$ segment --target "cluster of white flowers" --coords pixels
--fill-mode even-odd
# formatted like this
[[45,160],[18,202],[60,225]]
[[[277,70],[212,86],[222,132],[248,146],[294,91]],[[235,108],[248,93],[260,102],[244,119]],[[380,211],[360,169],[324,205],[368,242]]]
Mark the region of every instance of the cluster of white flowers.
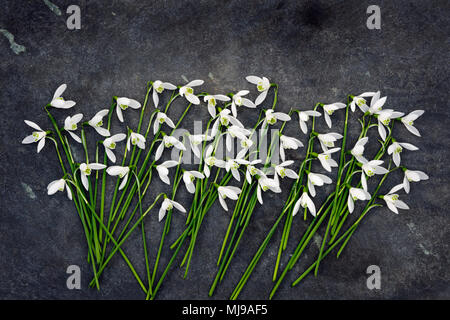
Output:
[[[172,135],[164,133],[160,143],[155,152],[155,161],[159,160],[165,150],[173,147],[181,151],[186,151],[188,146],[196,157],[203,157],[203,172],[184,170],[183,181],[189,193],[195,192],[194,180],[209,177],[212,167],[222,168],[231,173],[235,180],[240,181],[243,171],[248,184],[257,179],[257,200],[263,204],[263,192],[269,191],[281,193],[280,178],[298,179],[297,173],[287,167],[294,165],[294,161],[286,159],[285,150],[296,150],[304,144],[296,138],[280,134],[280,150],[281,164],[273,164],[268,168],[261,159],[247,160],[246,156],[253,143],[251,139],[253,132],[246,129],[238,118],[238,107],[255,108],[263,103],[271,86],[270,82],[266,77],[248,76],[247,81],[256,85],[259,94],[254,102],[244,96],[249,95],[249,90],[241,90],[229,95],[219,94],[203,95],[203,100],[211,117],[214,121],[211,129],[203,134],[195,135],[188,134],[188,139],[181,141]],[[391,120],[396,119],[401,121],[409,131],[418,136],[421,135],[412,123],[424,112],[418,109],[408,115],[389,109],[383,109],[387,97],[380,97],[380,92],[366,92],[353,98],[350,104],[351,111],[355,111],[357,106],[366,114],[374,115],[378,120],[378,131],[381,138],[385,142]],[[349,211],[353,211],[355,200],[370,200],[366,178],[388,172],[382,165],[384,161],[376,159],[369,161],[364,157],[364,147],[368,142],[368,137],[361,137],[350,152],[361,167],[361,188],[353,187],[349,189],[348,205]],[[130,151],[131,145],[146,149],[146,139],[142,134],[129,130],[128,135],[124,133],[111,134],[109,130],[103,127],[103,118],[108,115],[109,110],[105,109],[96,113],[86,124],[95,129],[97,133],[104,137],[103,144],[107,157],[113,163],[117,162],[114,152],[117,143],[126,140],[126,148]],[[305,190],[294,206],[293,216],[299,211],[300,207],[307,208],[312,215],[316,216],[316,209],[311,197],[315,197],[317,187],[332,183],[332,179],[324,174],[308,171]],[[153,107],[158,108],[160,94],[165,90],[175,90],[191,104],[200,105],[201,101],[192,88],[203,85],[203,80],[194,80],[178,88],[173,84],[158,80],[153,82]],[[334,144],[344,136],[335,132],[316,134],[323,152],[316,157],[327,172],[338,166],[337,162],[330,157],[341,149]],[[79,167],[82,183],[87,191],[89,187],[88,178],[92,171],[105,169],[108,174],[122,179],[119,190],[124,188],[131,168],[113,165],[108,167],[99,163],[81,163]],[[199,145],[216,137],[219,126],[222,126],[224,140],[229,151],[235,140],[242,148],[235,158],[220,159],[215,156],[215,144],[211,143],[201,152]],[[48,132],[43,130],[33,122],[25,120],[26,124],[36,130],[24,139],[22,144],[38,142],[38,153],[44,146]],[[63,128],[76,142],[83,143],[76,133],[84,114],[78,113],[65,119]],[[386,152],[391,155],[396,166],[400,166],[400,154],[404,148],[410,150],[419,150],[410,143],[398,142],[393,138]],[[120,96],[116,101],[116,113],[119,121],[124,122],[123,112],[129,108],[138,109],[142,106],[137,100]],[[270,127],[279,121],[286,122],[291,121],[291,116],[285,113],[267,109],[262,124],[262,128]],[[221,185],[218,189],[220,203],[224,209],[228,210],[225,199],[237,200],[241,188]],[[49,104],[55,108],[70,109],[76,104],[72,101],[66,101],[61,97],[67,87],[64,83],[58,88]],[[166,113],[158,111],[153,124],[153,131],[155,135],[167,125],[170,129],[175,129],[175,124]],[[426,174],[420,171],[406,170],[404,182],[393,189],[397,191],[402,188],[409,192],[409,182],[427,179]],[[305,135],[308,130],[307,124],[311,117],[320,117],[321,113],[316,110],[297,110],[300,129]],[[160,178],[165,184],[170,184],[169,169],[178,165],[178,161],[170,160],[154,166]],[[328,104],[322,104],[325,122],[330,129],[332,125],[331,117],[336,110],[344,109],[346,104],[339,102]],[[397,212],[397,208],[407,209],[407,205],[398,200],[398,196],[392,191],[383,197],[391,211]],[[64,189],[67,185],[60,179],[50,183],[48,189],[49,195]],[[164,216],[165,211],[174,207],[186,211],[179,203],[167,199],[161,208],[160,219]],[[371,99],[369,107],[366,100],[369,96]],[[240,166],[245,166],[245,170],[240,170]],[[69,188],[66,189],[71,197]]]

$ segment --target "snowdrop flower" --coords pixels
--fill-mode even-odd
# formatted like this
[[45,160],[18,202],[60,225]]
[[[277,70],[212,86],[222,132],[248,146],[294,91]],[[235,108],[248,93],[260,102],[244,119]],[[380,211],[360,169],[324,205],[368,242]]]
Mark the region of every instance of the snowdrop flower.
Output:
[[299,148],[297,147],[302,147],[304,146],[302,142],[295,138],[286,136],[281,134],[280,139],[280,156],[282,161],[285,161],[285,151],[283,150],[296,150]]
[[385,168],[380,166],[383,162],[382,160],[371,160],[373,161],[364,162],[362,166],[361,181],[363,188],[366,192],[368,190],[367,186],[367,182],[366,175],[370,177],[376,174],[381,175],[381,174],[385,174],[389,171]]
[[129,106],[130,107],[134,109],[138,109],[142,106],[141,105],[138,101],[124,97],[119,97],[121,98],[117,98],[116,109],[116,111],[119,121],[124,122],[122,111],[122,110],[126,110]]
[[82,163],[79,168],[81,173],[81,179],[82,183],[86,190],[89,190],[89,182],[87,177],[91,174],[92,170],[100,170],[106,168],[106,165],[98,163],[92,163],[86,164],[88,163]]
[[309,211],[315,218],[316,214],[316,209],[314,204],[312,200],[307,193],[308,192],[303,192],[302,196],[299,198],[295,204],[293,211],[292,210],[292,215],[295,216],[298,212],[300,208],[300,206],[304,208],[308,208]]
[[392,118],[393,119],[402,117],[405,114],[401,112],[395,112],[394,110],[390,109],[386,109],[379,112],[378,113],[378,131],[381,138],[382,138],[384,142],[386,138],[386,131],[384,127],[384,126],[388,126]]
[[266,123],[273,125],[277,122],[277,120],[285,121],[289,121],[292,119],[291,118],[288,114],[280,112],[275,112],[271,109],[270,109],[266,111],[265,115],[265,119],[263,123],[262,127],[264,127]]
[[110,136],[110,133],[108,129],[102,128],[103,122],[103,117],[104,117],[109,113],[109,109],[103,109],[95,114],[95,115],[92,119],[88,121],[88,124],[92,127],[101,135],[106,137]]
[[155,154],[155,161],[159,160],[164,150],[164,148],[169,148],[173,147],[179,150],[186,151],[186,146],[185,148],[184,144],[174,137],[173,136],[165,135],[162,142],[161,143],[158,147]]
[[197,171],[185,171],[183,174],[183,180],[187,189],[189,193],[194,193],[195,191],[195,187],[193,182],[195,181],[195,178],[202,179],[205,177],[203,174]]
[[348,204],[348,209],[351,214],[354,210],[354,201],[359,200],[369,200],[371,199],[371,195],[365,190],[360,188],[353,188],[353,187],[349,189]]
[[277,193],[281,193],[281,188],[279,187],[279,183],[276,179],[268,178],[268,177],[264,175],[265,176],[260,176],[258,180],[257,194],[257,198],[261,205],[262,204],[263,204],[262,194],[261,190],[265,192],[268,190],[270,190],[273,192]]
[[155,108],[157,108],[159,103],[159,98],[158,94],[161,94],[164,90],[165,89],[170,90],[174,90],[177,88],[176,86],[172,84],[167,82],[163,82],[159,80],[155,80],[157,81],[153,82],[153,91],[152,96]]
[[170,127],[173,129],[175,128],[175,124],[173,122],[166,114],[162,112],[158,112],[153,126],[153,132],[155,136],[159,129],[159,126],[165,123]]
[[191,103],[196,105],[200,104],[200,100],[199,99],[194,93],[193,87],[202,85],[205,82],[202,80],[193,80],[184,86],[180,88],[179,92],[181,96],[183,96]]
[[347,106],[343,103],[335,103],[331,104],[323,105],[324,113],[324,117],[327,124],[330,129],[332,125],[332,122],[330,116],[331,115],[335,112],[334,111],[345,108]]
[[302,131],[305,135],[307,132],[307,127],[306,123],[309,119],[309,117],[320,117],[321,115],[321,113],[316,111],[310,110],[308,111],[300,111],[298,112],[299,120],[299,124]]
[[238,199],[238,195],[241,193],[241,189],[237,187],[229,186],[219,186],[218,189],[219,201],[221,205],[224,209],[225,211],[229,211],[227,205],[225,201],[226,198],[229,198],[233,200],[237,200]]
[[55,92],[51,102],[50,103],[51,106],[56,108],[67,109],[72,107],[76,104],[74,101],[68,100],[70,101],[65,101],[63,97],[61,96],[64,92],[66,90],[67,86],[66,84],[63,84],[59,86]]
[[251,133],[250,131],[246,129],[239,126],[233,125],[229,127],[228,128],[225,134],[226,146],[228,151],[231,151],[232,145],[232,138],[237,138],[240,140],[245,140]]
[[285,161],[280,164],[275,166],[275,173],[274,177],[278,182],[278,177],[279,175],[282,179],[283,178],[287,177],[293,179],[297,179],[298,177],[297,173],[291,169],[285,167],[292,165],[295,162],[292,160],[288,160],[290,161]]
[[244,127],[242,123],[236,118],[233,116],[229,114],[232,112],[228,109],[223,109],[219,114],[217,119],[214,123],[211,129],[211,136],[213,137],[217,134],[219,127],[219,123],[220,125],[228,127],[230,124],[236,126],[243,128]]
[[156,169],[158,173],[161,180],[165,183],[169,185],[170,185],[170,180],[168,176],[169,172],[168,168],[174,167],[174,166],[178,165],[178,162],[173,160],[168,160],[159,165],[156,166]]
[[47,132],[41,129],[37,124],[33,122],[28,120],[24,120],[25,123],[29,126],[38,131],[35,131],[30,135],[26,137],[22,140],[22,144],[27,144],[34,143],[38,142],[37,149],[38,154],[41,151],[45,144],[45,140],[47,133]]
[[215,166],[221,168],[225,168],[225,161],[218,159],[214,156],[212,156],[213,148],[211,144],[207,149],[206,148],[204,159],[205,157],[205,163],[203,171],[206,177],[209,177],[210,173],[210,171],[209,167]]
[[421,171],[407,170],[405,170],[404,174],[405,172],[403,183],[403,187],[406,193],[409,193],[410,189],[410,182],[417,182],[423,180],[428,180],[429,178],[427,174]]
[[251,83],[257,85],[257,89],[260,93],[258,97],[256,98],[255,103],[256,106],[260,105],[266,98],[268,91],[270,87],[270,80],[265,77],[259,78],[261,77],[253,76],[248,76],[247,75],[246,80]]
[[144,136],[138,133],[132,132],[131,133],[127,141],[127,150],[130,151],[130,141],[132,145],[136,145],[141,149],[145,149],[145,146],[146,140]]
[[400,200],[398,194],[393,193],[392,189],[388,194],[387,194],[381,197],[386,203],[389,209],[393,212],[397,214],[399,213],[397,208],[404,209],[409,209],[409,206],[404,202]]
[[208,111],[211,117],[214,118],[216,117],[216,109],[217,101],[229,101],[231,100],[230,97],[224,95],[218,94],[220,95],[208,95],[204,97],[204,102],[207,102]]
[[325,134],[318,134],[318,136],[317,136],[320,142],[322,149],[324,152],[328,151],[328,148],[333,148],[334,146],[334,144],[337,140],[342,138],[343,136],[337,133],[329,133]]
[[64,129],[71,135],[73,139],[79,143],[81,143],[81,139],[75,133],[71,132],[74,131],[77,129],[77,125],[81,120],[83,118],[83,114],[79,113],[71,117],[72,116],[68,116],[65,120],[64,125]]
[[231,172],[234,178],[238,181],[240,181],[240,177],[239,170],[238,170],[241,164],[248,164],[250,163],[246,160],[238,158],[234,159],[228,159],[225,163],[225,168],[227,172],[231,170]]
[[401,122],[405,125],[406,129],[415,135],[420,137],[421,136],[419,131],[413,125],[415,120],[419,117],[424,113],[424,110],[417,110],[413,111],[407,115],[401,118]]
[[119,190],[122,190],[125,186],[127,182],[128,176],[130,169],[129,167],[125,166],[111,166],[107,168],[106,171],[110,176],[120,176],[118,177],[122,179],[122,181],[119,187]]
[[159,211],[159,221],[161,221],[165,216],[167,211],[169,211],[173,209],[173,207],[174,207],[183,213],[186,213],[186,211],[184,207],[182,205],[175,201],[165,198],[163,202]]
[[377,91],[373,96],[371,100],[370,106],[368,110],[367,110],[370,114],[379,113],[382,109],[382,108],[386,101],[387,97],[384,97],[380,98],[380,91]]
[[237,157],[240,158],[244,158],[244,157],[249,149],[253,146],[254,143],[252,139],[248,138],[247,138],[240,140],[240,142],[241,149],[238,153]]
[[114,163],[116,162],[116,157],[112,150],[116,149],[116,143],[122,141],[126,139],[126,135],[122,133],[120,134],[116,134],[104,140],[103,143],[107,157]]
[[366,112],[370,109],[369,108],[366,103],[366,99],[363,98],[365,98],[374,96],[376,94],[373,92],[365,92],[358,96],[353,97],[352,101],[350,104],[350,105],[352,112],[354,112],[356,108],[356,104],[361,110],[361,111],[365,113]]
[[330,184],[332,183],[332,179],[325,175],[310,172],[308,175],[308,189],[310,193],[313,197],[316,195],[315,186],[322,186],[325,184]]
[[332,171],[332,167],[338,167],[338,165],[336,161],[331,158],[330,154],[334,153],[340,150],[340,148],[332,148],[334,149],[330,149],[322,153],[317,155],[318,158],[321,164],[326,171],[330,172]]
[[188,137],[191,149],[196,157],[199,158],[201,157],[200,144],[205,141],[209,141],[212,140],[213,137],[206,134],[202,134],[192,135],[189,134]]
[[67,184],[65,179],[58,179],[60,180],[51,181],[47,187],[47,191],[48,195],[52,195],[56,193],[58,191],[64,191],[64,189],[66,189],[68,198],[71,200],[72,200],[72,194],[70,189],[68,185]]
[[355,158],[355,159],[361,163],[369,162],[365,159],[363,155],[364,151],[364,147],[365,145],[368,141],[368,137],[365,137],[358,140],[355,145],[351,151],[351,153]]
[[400,164],[401,160],[400,153],[402,152],[403,148],[414,151],[418,150],[419,148],[409,143],[401,143],[394,141],[388,148],[388,154],[392,154],[393,160],[397,168]]
[[233,95],[232,100],[231,108],[233,116],[237,118],[237,110],[236,106],[245,106],[249,108],[256,108],[256,105],[250,100],[242,97],[246,95],[250,92],[247,90],[242,90]]
[[246,178],[248,183],[251,184],[252,182],[252,177],[256,175],[260,176],[261,177],[265,177],[265,174],[259,169],[254,166],[257,164],[259,164],[263,161],[259,159],[257,159],[248,163],[246,170]]

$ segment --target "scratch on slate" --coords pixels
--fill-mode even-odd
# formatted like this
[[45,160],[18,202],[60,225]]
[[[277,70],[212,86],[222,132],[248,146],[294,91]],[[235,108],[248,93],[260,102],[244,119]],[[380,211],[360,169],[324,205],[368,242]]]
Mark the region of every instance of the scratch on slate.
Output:
[[208,76],[211,80],[215,80],[213,75],[210,71],[208,75]]
[[17,44],[14,40],[14,35],[11,34],[8,30],[4,29],[0,29],[0,32],[8,39],[10,43],[10,47],[13,52],[17,55],[22,52],[26,52],[26,48],[22,45]]
[[316,246],[320,249],[322,244],[322,240],[323,240],[321,236],[317,234],[314,234],[313,239]]
[[36,199],[36,195],[35,194],[30,186],[23,182],[21,182],[23,188],[26,194],[27,194],[29,198],[34,199],[32,200]]
[[45,4],[49,7],[49,9],[55,13],[56,15],[61,16],[61,11],[58,6],[54,4],[48,0],[43,0]]
[[188,82],[188,80],[185,75],[183,75],[181,76],[184,81],[187,82]]

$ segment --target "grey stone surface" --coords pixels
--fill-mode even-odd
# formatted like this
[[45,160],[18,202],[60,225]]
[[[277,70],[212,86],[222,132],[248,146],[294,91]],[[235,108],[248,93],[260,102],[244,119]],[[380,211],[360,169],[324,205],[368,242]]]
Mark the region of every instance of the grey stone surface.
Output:
[[[317,255],[317,246],[313,242],[305,256],[281,287],[276,299],[412,299],[449,298],[449,176],[448,163],[449,155],[448,63],[449,1],[377,1],[382,13],[382,30],[366,29],[366,6],[375,3],[364,1],[190,1],[81,1],[82,29],[71,31],[66,28],[66,7],[77,2],[54,0],[62,13],[59,17],[42,1],[2,1],[0,27],[9,31],[26,50],[16,55],[6,37],[0,37],[1,100],[2,104],[0,157],[1,189],[0,240],[0,299],[143,299],[143,294],[122,259],[117,255],[102,279],[101,292],[87,287],[92,273],[86,260],[87,250],[80,222],[73,205],[61,194],[50,197],[46,195],[46,184],[62,175],[50,142],[39,155],[35,153],[35,145],[20,145],[21,141],[30,131],[22,119],[32,120],[46,129],[51,125],[42,109],[60,83],[68,83],[65,97],[78,101],[74,110],[53,112],[62,123],[65,115],[80,112],[91,118],[99,109],[108,107],[113,95],[132,97],[143,101],[146,81],[160,79],[183,85],[183,78],[206,80],[202,90],[209,92],[229,92],[253,87],[243,79],[249,74],[264,75],[280,85],[278,109],[287,112],[291,107],[312,108],[316,102],[345,101],[346,95],[380,89],[388,98],[387,106],[406,112],[422,108],[427,112],[416,122],[423,138],[416,138],[398,126],[399,141],[408,141],[420,147],[420,151],[405,152],[402,159],[409,167],[428,172],[430,180],[413,185],[411,193],[403,197],[412,209],[396,215],[384,208],[374,209],[355,234],[345,253],[337,260],[329,256],[322,265],[318,279],[311,276],[293,290],[288,285]],[[202,225],[188,278],[183,280],[183,269],[173,268],[160,291],[158,299],[205,299],[216,270],[215,261],[230,217],[215,204]],[[273,195],[265,195],[267,205],[256,209],[254,217],[228,273],[212,299],[227,299],[248,262],[280,211],[283,202]],[[272,285],[271,277],[277,244],[273,242],[241,295],[241,299],[266,299]],[[144,275],[140,235],[137,231],[125,245],[126,252]],[[68,290],[65,286],[67,265],[80,264],[82,271],[82,290]],[[382,269],[382,290],[367,290],[365,269],[374,263]],[[153,259],[162,226],[152,214],[147,223]],[[289,253],[306,225],[299,215],[295,220]],[[175,239],[183,225],[183,216],[175,214],[169,240]],[[147,205],[156,193],[168,189],[155,178]],[[189,114],[186,123],[208,115],[203,108]],[[139,113],[128,109],[125,114],[128,123],[136,123]],[[186,104],[178,102],[169,113],[175,118],[181,113]],[[183,190],[177,199],[188,207],[190,198]],[[342,128],[343,112],[333,117],[336,128]],[[243,111],[244,120],[251,124],[255,113]],[[400,174],[384,187],[385,192],[402,178]],[[299,133],[295,120],[288,130],[293,135]],[[290,153],[294,159],[303,159],[304,149],[301,154]],[[357,134],[358,126],[353,117],[353,132]],[[117,122],[112,131],[119,132],[121,128]],[[168,257],[166,248],[162,266]],[[281,230],[275,235],[278,242]]]

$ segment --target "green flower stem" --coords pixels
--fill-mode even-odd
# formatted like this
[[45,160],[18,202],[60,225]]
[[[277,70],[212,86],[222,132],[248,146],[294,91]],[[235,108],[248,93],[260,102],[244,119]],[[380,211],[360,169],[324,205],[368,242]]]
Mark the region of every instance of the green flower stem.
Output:
[[[125,236],[118,242],[114,239],[113,235],[109,232],[106,226],[102,223],[100,224],[108,237],[112,241],[115,246],[111,252],[106,259],[99,268],[99,269],[96,275],[98,277],[100,276],[108,263],[117,251],[120,252],[131,269],[132,265],[126,257],[121,248],[122,244],[124,243],[134,230],[135,228],[139,226],[141,222],[156,204],[159,199],[165,194],[163,192],[156,197],[154,201],[129,230]],[[147,294],[147,289],[142,283],[139,279],[141,287]],[[134,272],[135,277],[139,278],[136,272]],[[92,286],[94,280],[92,280],[90,284]],[[94,216],[97,216],[94,211]]]

